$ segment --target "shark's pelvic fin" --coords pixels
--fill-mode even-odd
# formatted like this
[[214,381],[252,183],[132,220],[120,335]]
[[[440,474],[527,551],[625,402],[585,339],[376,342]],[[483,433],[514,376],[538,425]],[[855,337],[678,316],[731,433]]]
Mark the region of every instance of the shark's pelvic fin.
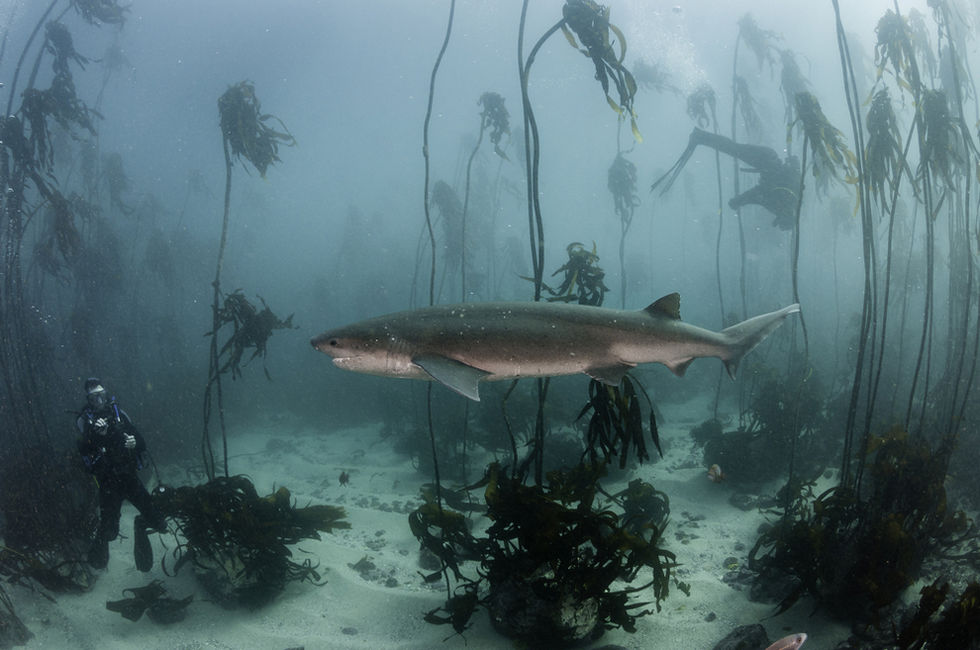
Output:
[[585,373],[594,379],[602,383],[612,386],[619,386],[625,374],[630,370],[635,367],[635,364],[626,364],[624,363],[611,366],[599,368],[591,368],[586,370]]
[[479,390],[479,381],[491,374],[487,372],[453,359],[443,356],[430,354],[413,357],[411,361],[420,367],[435,380],[456,392],[475,401],[480,401]]
[[678,362],[663,362],[677,377],[683,377],[688,368],[694,360],[694,356],[685,360]]

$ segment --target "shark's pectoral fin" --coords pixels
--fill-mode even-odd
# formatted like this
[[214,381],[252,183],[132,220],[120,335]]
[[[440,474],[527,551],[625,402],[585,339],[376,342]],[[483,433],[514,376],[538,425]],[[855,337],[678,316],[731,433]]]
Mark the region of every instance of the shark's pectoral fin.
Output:
[[605,384],[613,386],[618,386],[627,372],[636,366],[633,364],[628,364],[623,363],[599,368],[589,368],[584,372],[594,379]]
[[480,401],[478,386],[480,380],[492,373],[482,370],[453,359],[438,355],[420,355],[412,358],[412,362],[420,367],[435,380],[456,392],[475,401]]

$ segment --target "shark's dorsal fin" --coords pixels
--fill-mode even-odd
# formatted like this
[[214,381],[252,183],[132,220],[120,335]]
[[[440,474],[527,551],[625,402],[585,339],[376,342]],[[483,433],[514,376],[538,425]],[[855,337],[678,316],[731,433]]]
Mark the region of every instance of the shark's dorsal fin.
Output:
[[664,296],[654,302],[643,310],[651,316],[666,317],[675,320],[680,320],[680,297],[679,293],[675,292]]
[[434,354],[414,356],[411,361],[420,367],[435,380],[439,382],[456,392],[475,401],[480,401],[478,386],[479,381],[491,373],[485,371],[466,364],[457,360]]

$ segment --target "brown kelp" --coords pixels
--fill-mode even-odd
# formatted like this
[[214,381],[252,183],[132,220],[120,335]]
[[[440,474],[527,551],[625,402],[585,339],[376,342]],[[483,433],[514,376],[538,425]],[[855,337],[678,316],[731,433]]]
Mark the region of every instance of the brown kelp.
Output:
[[[636,618],[659,610],[668,593],[675,555],[659,546],[669,513],[667,497],[641,481],[633,481],[627,489],[609,497],[611,503],[601,507],[597,502],[601,465],[549,472],[546,486],[528,486],[494,463],[483,480],[468,489],[483,488],[490,525],[485,538],[474,538],[467,532],[460,513],[435,515],[432,507],[418,509],[410,518],[417,538],[463,581],[444,606],[431,611],[425,617],[430,623],[451,625],[462,634],[478,606],[487,610],[497,631],[525,643],[559,645],[596,638],[606,629],[621,628],[634,633]],[[479,553],[480,569],[476,579],[465,578],[461,566],[473,553]],[[654,602],[632,602],[631,595],[651,587]],[[649,571],[643,585],[613,589],[613,582],[631,583]],[[428,576],[428,580],[439,580],[440,571]],[[447,540],[456,544],[435,544],[436,540]]]
[[607,187],[612,195],[614,203],[614,210],[620,222],[620,243],[619,247],[621,290],[621,308],[625,309],[627,297],[627,279],[625,261],[625,246],[627,234],[631,226],[636,209],[639,205],[640,201],[636,193],[636,185],[637,175],[635,165],[620,151],[616,156],[607,173]]
[[[295,144],[295,140],[280,119],[273,115],[261,112],[261,105],[255,93],[254,85],[246,80],[230,87],[218,100],[221,131],[231,155],[237,158],[247,160],[264,177],[269,166],[280,161],[278,150],[280,144],[291,146]],[[276,130],[267,125],[271,121],[277,122],[282,130]]]
[[260,497],[251,481],[243,476],[215,477],[203,485],[166,488],[154,492],[154,501],[159,511],[173,521],[177,543],[171,554],[174,560],[173,573],[177,572],[185,563],[190,562],[198,579],[216,601],[225,606],[242,605],[256,607],[269,602],[292,580],[323,584],[316,564],[309,559],[299,562],[292,559],[291,546],[305,539],[320,539],[319,533],[349,528],[342,508],[325,505],[296,507],[288,489],[281,487],[268,496]]
[[959,594],[950,594],[950,583],[938,578],[920,590],[920,599],[914,612],[893,635],[893,644],[902,650],[920,650],[924,648],[944,648],[969,647],[980,635],[980,583],[971,580]]
[[[609,7],[590,0],[567,0],[562,9],[563,16],[562,31],[571,46],[579,50],[593,61],[595,69],[595,77],[599,82],[611,107],[622,117],[629,116],[634,137],[642,141],[636,122],[636,114],[632,105],[638,87],[632,74],[623,64],[627,47],[625,38],[619,28],[609,21]],[[614,101],[610,96],[610,81],[617,91],[618,101]],[[610,36],[610,31],[618,40],[618,56]],[[580,49],[575,37],[582,43]]]
[[859,495],[841,484],[814,497],[811,484],[798,483],[790,516],[782,518],[762,534],[749,554],[750,566],[760,572],[760,580],[771,580],[780,573],[792,576],[794,586],[779,603],[780,612],[791,606],[802,594],[808,594],[836,615],[870,622],[882,608],[890,604],[919,577],[924,559],[938,549],[950,549],[976,533],[963,512],[953,512],[947,505],[945,486],[946,459],[933,453],[924,441],[914,439],[901,429],[894,429],[884,436],[873,438],[868,449],[868,469],[865,494]]
[[550,302],[575,302],[579,304],[598,306],[602,304],[605,294],[609,290],[604,283],[605,272],[598,264],[599,258],[594,242],[592,249],[587,249],[581,242],[572,242],[566,248],[568,258],[567,262],[557,269],[552,275],[563,274],[561,284],[555,289],[543,283],[544,289],[551,295],[546,299]]
[[[246,351],[253,350],[249,361],[257,357],[265,357],[267,343],[274,330],[295,328],[292,324],[292,314],[284,320],[276,316],[261,297],[258,297],[263,306],[261,310],[251,303],[239,289],[225,296],[223,304],[218,313],[218,329],[211,331],[206,335],[217,338],[221,328],[227,325],[232,325],[232,332],[227,338],[218,353],[219,361],[218,374],[223,374],[230,371],[233,379],[242,375],[242,359]],[[263,367],[266,377],[271,380],[267,369]]]
[[[480,128],[477,141],[470,154],[467,162],[464,193],[460,221],[459,243],[458,248],[461,259],[459,264],[461,292],[461,303],[468,299],[466,255],[466,229],[470,200],[472,166],[486,131],[490,130],[488,135],[495,153],[502,160],[507,160],[507,156],[500,147],[503,136],[510,134],[509,113],[505,106],[505,99],[496,92],[483,92],[477,102],[482,108],[480,115]],[[436,200],[437,187],[433,187],[433,200]],[[457,241],[447,235],[447,240],[451,243]],[[455,249],[457,246],[450,245],[449,250]]]
[[[74,74],[88,62],[75,48],[67,11],[84,12],[74,4],[55,15],[56,1],[24,5],[38,16],[33,29],[24,31],[20,55],[9,59],[11,76],[4,80],[5,106],[0,123],[0,249],[0,409],[4,442],[0,511],[4,520],[4,546],[0,553],[0,573],[8,583],[57,591],[79,591],[88,588],[92,578],[81,561],[97,508],[93,487],[66,441],[60,414],[66,393],[66,372],[56,356],[50,323],[56,310],[44,281],[46,274],[55,274],[61,283],[69,281],[84,245],[73,193],[64,184],[64,168],[55,165],[69,160],[71,139],[94,136],[100,115],[77,94]],[[20,622],[5,591],[0,587],[2,643],[22,643],[30,635]],[[104,0],[105,7],[119,7],[116,3]]]
[[[944,204],[948,206],[951,241],[965,238],[970,206],[962,205],[959,192],[972,182],[964,164],[976,151],[961,127],[962,103],[950,104],[945,91],[928,89],[921,78],[917,52],[905,17],[889,10],[878,24],[876,54],[878,80],[866,121],[858,114],[861,101],[836,0],[838,42],[854,141],[852,155],[841,133],[828,124],[811,95],[797,94],[798,119],[804,123],[804,160],[813,143],[824,141],[813,150],[825,178],[843,180],[857,187],[857,207],[861,216],[865,264],[864,297],[854,376],[849,396],[839,483],[816,496],[811,481],[798,480],[784,488],[790,501],[781,519],[761,535],[750,555],[750,564],[760,572],[759,583],[789,575],[789,589],[781,595],[780,610],[790,607],[802,594],[809,594],[835,615],[854,621],[877,623],[883,613],[922,572],[924,562],[938,555],[954,559],[957,546],[977,536],[975,526],[947,503],[946,487],[947,470],[961,427],[959,419],[975,365],[976,345],[966,337],[973,298],[965,288],[973,286],[975,260],[969,252],[954,263],[965,270],[951,281],[949,316],[958,345],[947,352],[942,394],[932,387],[933,331],[937,304],[933,297],[937,219]],[[894,328],[888,328],[898,191],[904,176],[926,216],[924,298],[921,340],[915,369],[908,375],[890,375],[892,391],[911,391],[904,427],[885,428],[884,422],[897,419],[896,414],[882,412],[878,395],[886,385],[883,370],[892,361],[885,347]],[[887,70],[900,92],[913,95],[914,122],[903,142],[884,81]],[[900,636],[899,647],[922,647],[924,622],[941,605],[933,589],[925,615]],[[881,269],[875,208],[887,217],[887,249],[883,275]],[[920,160],[916,168],[908,163],[909,144],[916,138]],[[937,21],[944,30],[945,5],[937,2]],[[914,401],[922,406],[917,420],[912,417]]]
[[[202,439],[202,450],[208,478],[214,478],[216,474],[209,433],[213,395],[217,397],[218,417],[222,435],[224,458],[224,474],[228,476],[227,447],[221,379],[222,373],[230,369],[238,373],[238,363],[244,350],[249,347],[256,348],[253,356],[264,353],[266,340],[273,329],[292,326],[290,320],[280,321],[267,309],[258,313],[239,293],[224,310],[221,304],[221,277],[228,231],[232,175],[232,157],[252,164],[263,178],[269,166],[278,161],[278,148],[280,144],[293,145],[295,141],[283,124],[281,132],[273,129],[265,123],[273,119],[282,125],[282,121],[272,115],[260,112],[260,103],[250,82],[242,81],[226,90],[218,100],[218,105],[223,143],[226,177],[222,226],[213,289],[211,337],[209,351],[209,372],[204,394],[204,421]],[[217,333],[223,324],[229,322],[235,324],[235,332],[219,353]],[[231,350],[230,360],[223,365],[219,357],[227,349]]]

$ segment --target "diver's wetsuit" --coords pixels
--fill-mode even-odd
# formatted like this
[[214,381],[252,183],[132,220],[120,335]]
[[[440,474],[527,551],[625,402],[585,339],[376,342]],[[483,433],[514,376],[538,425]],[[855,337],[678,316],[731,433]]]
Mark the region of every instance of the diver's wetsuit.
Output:
[[795,225],[795,218],[798,201],[798,190],[800,182],[800,165],[796,156],[789,156],[783,162],[774,150],[763,146],[737,143],[726,137],[695,127],[690,136],[688,146],[670,170],[653,183],[651,190],[660,189],[660,195],[665,194],[671,187],[697,147],[702,144],[750,165],[749,171],[759,174],[759,182],[753,187],[729,200],[729,206],[734,209],[751,204],[758,205],[766,209],[776,217],[773,225],[785,230],[791,230]]
[[[99,531],[89,558],[92,565],[98,568],[104,567],[108,560],[108,543],[117,537],[119,530],[120,511],[123,499],[127,499],[136,507],[141,516],[137,518],[136,527],[163,529],[166,523],[153,506],[151,497],[137,474],[142,467],[142,455],[146,448],[144,440],[124,411],[117,406],[113,400],[105,408],[94,410],[88,405],[82,410],[75,423],[79,430],[78,449],[88,470],[95,476],[99,487],[100,517]],[[125,434],[133,436],[136,442],[134,449],[126,449]],[[108,423],[105,434],[99,432],[97,422],[102,418]]]
[[760,174],[758,184],[729,200],[729,207],[737,209],[744,205],[760,205],[775,216],[774,225],[786,230],[793,228],[798,201],[798,190],[800,182],[800,168],[798,159],[793,155],[782,161],[774,150],[764,146],[738,143],[724,136],[708,132],[696,127],[689,138],[689,150],[698,145],[704,145],[737,159],[751,166],[749,171]]

